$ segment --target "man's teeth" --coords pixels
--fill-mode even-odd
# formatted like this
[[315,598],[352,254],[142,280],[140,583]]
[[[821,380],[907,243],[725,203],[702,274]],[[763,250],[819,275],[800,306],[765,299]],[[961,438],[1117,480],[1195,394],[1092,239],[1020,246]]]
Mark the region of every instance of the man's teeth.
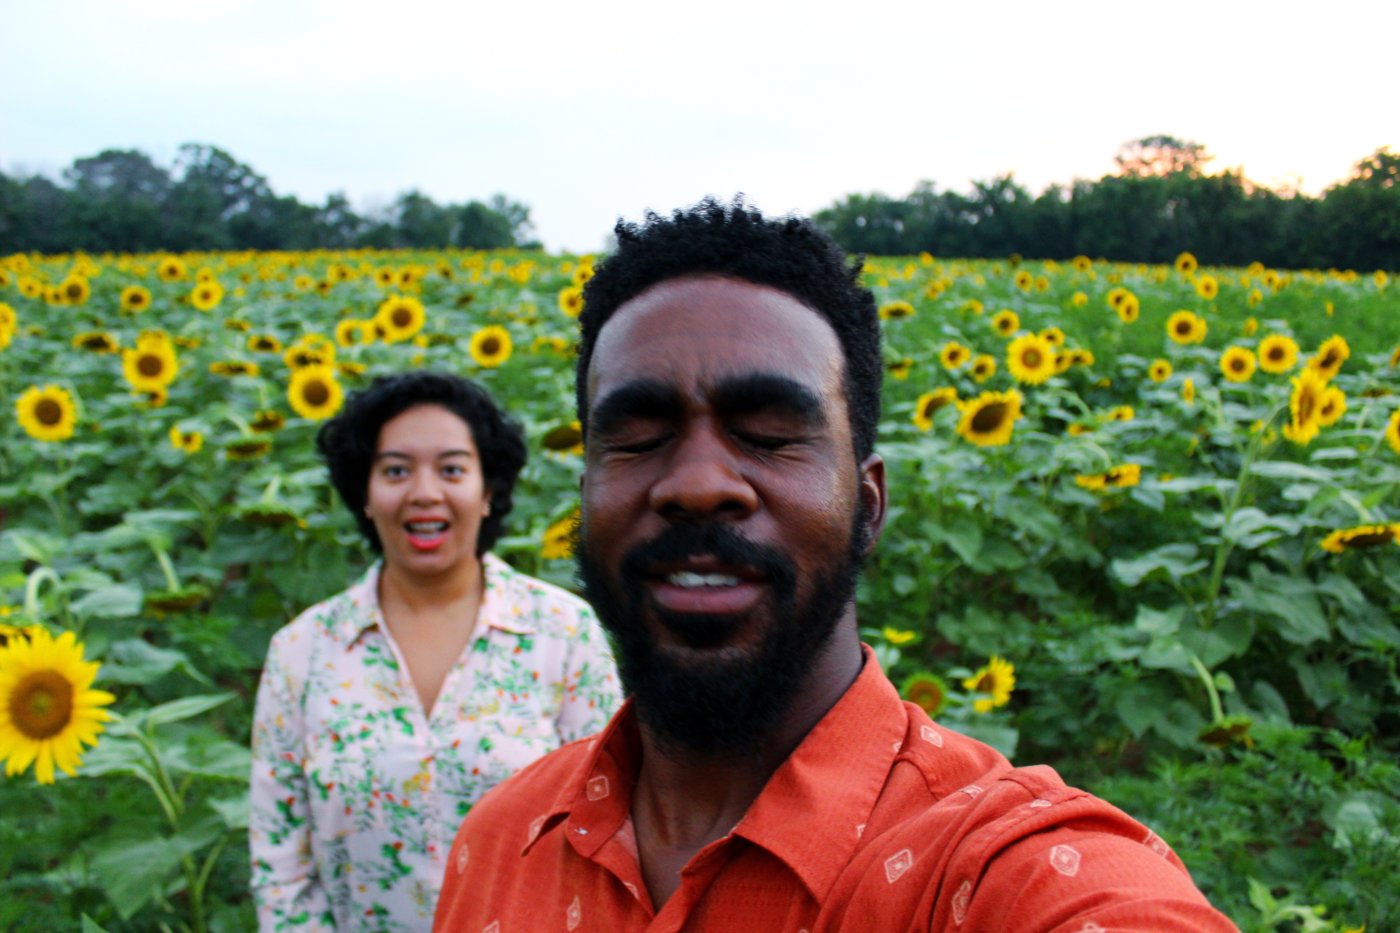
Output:
[[716,587],[735,586],[739,584],[739,578],[733,575],[717,573],[711,573],[705,574],[689,572],[675,572],[667,576],[666,581],[673,585],[689,588],[702,587]]
[[411,533],[420,534],[432,534],[444,531],[447,527],[447,522],[412,522],[407,524],[407,528]]

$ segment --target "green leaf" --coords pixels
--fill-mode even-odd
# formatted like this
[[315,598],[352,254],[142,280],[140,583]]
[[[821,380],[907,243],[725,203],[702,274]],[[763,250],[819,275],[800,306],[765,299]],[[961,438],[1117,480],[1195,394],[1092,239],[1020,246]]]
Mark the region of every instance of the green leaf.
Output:
[[1329,638],[1330,629],[1318,598],[1316,585],[1306,579],[1271,573],[1258,564],[1250,567],[1251,579],[1248,583],[1237,578],[1230,583],[1231,594],[1244,606],[1273,618],[1280,637],[1293,644],[1304,645]]
[[1335,472],[1325,468],[1283,461],[1258,461],[1250,468],[1252,475],[1277,479],[1302,480],[1323,484],[1331,484],[1334,480]]
[[1115,709],[1120,719],[1135,738],[1141,738],[1157,721],[1170,697],[1166,690],[1154,681],[1143,681],[1131,685],[1120,695],[1115,705]]
[[110,837],[92,854],[91,863],[94,877],[123,920],[129,920],[161,890],[178,869],[185,850],[181,842],[173,839],[141,837]]
[[1186,578],[1204,569],[1208,565],[1204,559],[1197,559],[1198,549],[1193,543],[1174,543],[1160,547],[1134,558],[1115,558],[1110,565],[1110,572],[1119,582],[1128,587],[1135,587],[1152,575],[1161,572],[1179,580]]
[[236,830],[247,830],[249,823],[249,796],[246,788],[240,795],[229,797],[209,800],[208,804],[221,818],[229,829]]
[[958,520],[928,526],[923,529],[929,538],[946,545],[966,564],[972,564],[981,550],[983,541],[982,529],[972,516],[960,516]]
[[108,933],[108,931],[85,913],[83,913],[82,920],[81,933]]
[[1139,604],[1133,625],[1136,629],[1152,636],[1162,636],[1175,634],[1179,629],[1184,613],[1183,607],[1175,606],[1165,610],[1157,610],[1145,604]]
[[157,647],[141,639],[126,639],[113,643],[106,651],[100,676],[104,682],[143,685],[150,684],[174,670],[181,670],[196,680],[207,685],[213,685],[206,677],[191,665],[187,656],[178,650]]
[[1286,516],[1273,516],[1253,507],[1245,507],[1234,512],[1224,527],[1222,533],[1225,538],[1243,549],[1254,549],[1286,535],[1296,535],[1302,527],[1297,520]]
[[1187,675],[1194,674],[1194,668],[1191,662],[1191,653],[1182,642],[1172,637],[1154,638],[1142,652],[1139,662],[1145,668],[1170,670]]
[[958,723],[957,731],[991,746],[1009,759],[1014,757],[1019,738],[1019,732],[1014,728],[976,719]]
[[221,705],[236,697],[232,692],[208,695],[197,695],[180,698],[128,716],[128,722],[132,728],[148,728],[181,721],[200,715]]
[[113,584],[90,591],[70,604],[70,610],[79,617],[116,618],[126,618],[138,615],[142,609],[143,593],[140,587],[129,584]]

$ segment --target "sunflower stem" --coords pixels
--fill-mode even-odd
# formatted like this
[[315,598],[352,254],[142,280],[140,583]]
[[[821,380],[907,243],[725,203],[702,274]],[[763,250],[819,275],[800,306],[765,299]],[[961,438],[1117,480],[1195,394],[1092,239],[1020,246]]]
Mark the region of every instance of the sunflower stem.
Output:
[[1189,659],[1205,687],[1210,701],[1213,718],[1213,722],[1219,722],[1224,719],[1223,708],[1220,699],[1218,690],[1215,685],[1213,677],[1198,656],[1192,653]]
[[282,482],[282,476],[279,474],[273,477],[262,494],[261,498],[261,502],[267,504],[273,503],[276,499]]
[[60,579],[54,570],[47,566],[41,566],[30,573],[26,581],[24,603],[23,602],[25,616],[34,617],[39,614],[39,596],[40,588],[45,581],[52,583],[56,595],[60,587]]
[[166,581],[167,587],[172,592],[180,590],[180,583],[172,563],[165,551],[152,541],[148,543],[156,557]]
[[1223,582],[1225,567],[1234,545],[1226,533],[1233,516],[1242,503],[1253,463],[1259,450],[1259,440],[1257,436],[1247,447],[1244,461],[1236,478],[1234,489],[1224,511],[1220,539],[1213,563],[1210,580],[1206,593],[1205,608],[1202,618],[1203,628],[1208,629],[1213,628],[1217,615],[1219,595]]

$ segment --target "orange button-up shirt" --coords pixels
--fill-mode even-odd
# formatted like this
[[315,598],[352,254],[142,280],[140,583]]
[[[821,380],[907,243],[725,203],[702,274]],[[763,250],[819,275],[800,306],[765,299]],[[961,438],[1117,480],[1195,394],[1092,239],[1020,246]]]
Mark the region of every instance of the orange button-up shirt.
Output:
[[1047,766],[1016,768],[992,748],[935,724],[919,707],[903,701],[868,652],[858,679],[777,770],[737,826],[690,859],[675,893],[657,911],[643,882],[629,810],[641,752],[634,714],[629,703],[599,736],[565,746],[530,766],[487,795],[468,813],[450,854],[435,925],[440,933],[549,933],[553,931],[792,931],[978,931],[1153,931],[1230,931],[1236,928],[1198,892],[1179,859],[1158,836],[1111,805],[1065,783]]

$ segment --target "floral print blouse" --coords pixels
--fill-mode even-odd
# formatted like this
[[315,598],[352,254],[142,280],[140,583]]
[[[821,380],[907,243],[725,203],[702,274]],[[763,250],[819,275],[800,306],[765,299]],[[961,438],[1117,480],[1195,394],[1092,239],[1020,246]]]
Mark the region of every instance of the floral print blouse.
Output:
[[348,590],[305,611],[272,638],[258,692],[253,730],[250,829],[253,888],[261,930],[429,931],[448,853],[459,825],[472,804],[501,780],[562,744],[600,731],[620,702],[620,684],[608,643],[591,608],[572,594],[518,572],[493,555],[483,557],[485,585],[476,633],[447,677],[429,716],[425,715],[400,653],[383,622],[378,597],[379,563]]

